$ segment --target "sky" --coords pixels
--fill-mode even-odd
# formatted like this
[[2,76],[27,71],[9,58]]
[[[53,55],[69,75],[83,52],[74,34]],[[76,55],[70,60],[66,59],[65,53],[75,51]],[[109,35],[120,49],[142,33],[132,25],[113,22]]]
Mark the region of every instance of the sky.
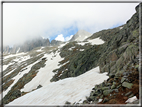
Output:
[[48,38],[50,41],[54,39],[56,40],[67,41],[79,30],[85,30],[93,34],[94,33],[99,31],[105,29],[113,28],[124,24],[130,19],[135,12],[135,7],[139,4],[137,3],[3,3],[3,45],[9,45],[20,44],[29,39],[35,38],[37,36],[41,36],[45,38]]

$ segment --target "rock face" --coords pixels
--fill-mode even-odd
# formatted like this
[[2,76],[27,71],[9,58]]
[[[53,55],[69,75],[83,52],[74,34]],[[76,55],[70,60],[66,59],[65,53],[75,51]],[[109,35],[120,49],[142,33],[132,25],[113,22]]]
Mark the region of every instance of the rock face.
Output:
[[[98,65],[100,66],[100,72],[102,73],[107,71],[110,78],[105,82],[104,82],[98,86],[100,87],[95,87],[94,94],[90,94],[90,97],[85,100],[84,103],[88,103],[88,104],[97,102],[99,98],[103,99],[103,101],[99,103],[108,104],[119,104],[117,103],[125,104],[125,102],[129,97],[133,97],[135,95],[139,98],[139,87],[138,89],[139,83],[139,74],[138,76],[139,71],[138,67],[139,63],[139,23],[139,6],[136,7],[136,12],[131,18],[131,19],[126,22],[126,24],[119,27],[113,29],[103,30],[93,34],[93,35],[86,39],[86,40],[98,38],[99,37],[105,41],[105,43],[101,45],[97,45],[91,46],[87,44],[82,47],[81,45],[77,45],[77,42],[74,41],[76,39],[76,35],[70,40],[75,42],[73,42],[68,44],[61,49],[61,57],[65,57],[65,60],[61,62],[61,64],[67,62],[64,66],[60,68],[53,71],[53,72],[57,72],[56,73],[51,80],[52,81],[56,81],[69,77],[74,77],[79,75],[89,70]],[[132,91],[132,94],[127,97],[124,96],[124,94],[129,92]],[[81,48],[85,48],[83,52],[79,52],[78,50],[83,49]],[[71,52],[67,50],[72,47],[74,47]],[[114,101],[112,96],[116,96]],[[61,71],[64,71],[61,76]]]
[[124,87],[131,89],[133,84],[131,83],[125,82],[121,85]]
[[[107,81],[105,81],[97,87],[94,87],[92,92],[90,93],[90,97],[84,101],[84,103],[93,104],[93,103],[106,104],[125,104],[127,103],[125,101],[129,98],[136,96],[139,100],[139,72],[140,72],[138,68],[139,64],[139,32],[139,9],[142,9],[137,6],[136,9],[136,13],[132,16],[130,20],[128,20],[126,24],[120,27],[112,29],[106,30],[101,31],[92,35],[89,39],[91,39],[99,37],[107,42],[99,47],[103,48],[101,53],[102,53],[100,58],[99,59],[98,64],[100,67],[100,71],[103,72],[108,72],[109,78]],[[99,94],[98,91],[93,98],[91,93],[97,92],[94,90],[104,90],[103,93]],[[98,99],[104,99],[100,102],[98,102]],[[141,11],[140,15],[142,15],[142,11]],[[108,88],[105,87],[107,86]],[[137,104],[139,103],[138,101]]]
[[51,41],[51,46],[58,46],[63,43],[65,42],[54,40]]
[[89,37],[90,35],[91,37],[91,33],[88,32],[84,30],[80,30],[74,35],[73,36],[70,41],[82,41]]

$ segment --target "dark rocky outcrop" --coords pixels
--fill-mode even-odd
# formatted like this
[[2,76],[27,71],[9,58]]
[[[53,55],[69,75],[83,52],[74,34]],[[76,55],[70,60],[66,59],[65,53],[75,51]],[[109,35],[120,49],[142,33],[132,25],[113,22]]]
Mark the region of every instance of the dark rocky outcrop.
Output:
[[[139,66],[139,22],[139,8],[137,5],[136,10],[136,12],[129,21],[125,24],[121,30],[117,28],[108,30],[101,31],[97,33],[90,37],[90,38],[94,38],[99,37],[106,41],[105,46],[101,45],[104,51],[99,60],[100,71],[103,72],[108,72],[109,78],[108,80],[103,82],[104,83],[99,84],[99,87],[94,87],[88,98],[92,100],[85,100],[84,103],[89,103],[87,104],[94,103],[98,103],[98,99],[104,99],[98,104],[126,104],[126,100],[131,97],[136,96],[138,100],[141,96],[139,96],[139,71],[140,73]],[[94,90],[99,90],[97,89],[104,91],[101,94]],[[139,100],[135,101],[134,104],[139,103]],[[91,93],[95,93],[94,95],[93,97]]]
[[63,43],[65,42],[54,40],[51,41],[51,46],[58,46]]

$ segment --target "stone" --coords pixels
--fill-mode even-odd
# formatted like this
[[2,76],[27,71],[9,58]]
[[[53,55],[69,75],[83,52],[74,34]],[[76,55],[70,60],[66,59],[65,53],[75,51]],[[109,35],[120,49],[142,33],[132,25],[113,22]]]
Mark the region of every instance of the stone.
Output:
[[36,88],[38,89],[42,87],[42,85],[40,85]]
[[135,67],[136,69],[139,68],[139,65],[136,65]]
[[113,89],[113,91],[118,92],[119,92],[118,89]]
[[100,98],[101,100],[103,97],[103,95],[101,95]]
[[127,97],[130,98],[134,96],[133,92],[132,94]]
[[130,89],[131,89],[133,84],[132,83],[124,82],[123,81],[122,86]]
[[121,79],[121,83],[123,83],[126,79],[123,77]]
[[65,104],[72,104],[70,102],[66,101]]
[[99,94],[103,93],[102,92],[102,88],[101,90],[100,88],[95,91]]
[[103,101],[104,104],[106,102],[109,101],[109,99],[105,97]]
[[83,104],[89,104],[89,103],[86,99],[85,101],[84,99]]
[[121,84],[117,86],[117,89],[122,86],[121,85]]
[[112,84],[111,89],[114,89],[116,86],[115,87],[116,83],[117,82],[113,82],[113,86]]
[[111,87],[111,89],[114,89],[115,87],[114,83]]
[[111,84],[112,83],[107,83],[107,86],[110,86]]
[[[91,101],[94,101],[95,97],[96,96],[91,96],[86,100]],[[88,99],[89,99],[90,100],[88,100]]]
[[109,95],[112,91],[111,89],[109,90],[104,90],[103,92],[104,97],[105,96]]
[[102,87],[102,90],[108,90],[110,88],[108,87]]
[[125,96],[127,96],[131,94],[133,92],[131,91],[125,94]]

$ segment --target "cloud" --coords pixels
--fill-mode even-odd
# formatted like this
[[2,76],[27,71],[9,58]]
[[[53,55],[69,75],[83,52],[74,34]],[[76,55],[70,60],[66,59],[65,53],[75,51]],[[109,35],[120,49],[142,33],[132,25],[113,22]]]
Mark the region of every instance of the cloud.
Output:
[[65,41],[68,41],[74,36],[72,35],[68,36],[65,38]]
[[74,36],[72,35],[65,37],[64,38],[63,34],[58,35],[55,39],[55,40],[60,41],[68,41]]
[[63,38],[63,34],[58,35],[55,39],[55,40],[60,41],[65,41],[64,36]]
[[[131,18],[131,17],[135,12],[135,6],[139,4],[137,3],[3,3],[3,41],[4,45],[9,44],[11,45],[17,43],[22,43],[26,40],[31,38],[35,38],[37,36],[42,36],[46,38],[55,38],[55,35],[64,34],[64,32],[69,32],[63,30],[69,28],[72,26],[76,27],[78,29],[83,29],[91,33],[93,33],[101,30],[110,28],[115,25],[121,25],[127,23],[125,22]],[[67,33],[66,33],[66,35],[72,35]]]

